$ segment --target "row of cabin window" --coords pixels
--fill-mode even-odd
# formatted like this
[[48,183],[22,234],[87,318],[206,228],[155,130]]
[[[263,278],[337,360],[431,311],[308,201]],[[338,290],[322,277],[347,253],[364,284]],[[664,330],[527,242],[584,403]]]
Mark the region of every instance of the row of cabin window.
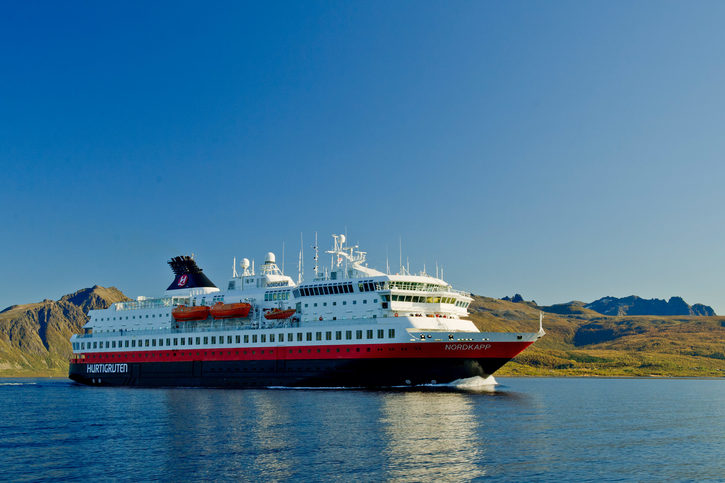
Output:
[[290,296],[290,291],[281,291],[277,292],[266,292],[264,295],[264,300],[266,301],[289,300]]
[[353,286],[351,282],[347,282],[345,283],[329,284],[316,286],[302,287],[298,288],[294,292],[295,297],[305,296],[328,295],[351,293],[354,292]]
[[[330,303],[332,306],[336,306],[338,301],[334,301]],[[368,299],[363,299],[361,303],[366,304],[368,303]],[[328,306],[328,302],[321,302],[322,306]],[[342,304],[343,305],[347,305],[347,301],[343,299]],[[352,300],[353,305],[357,304],[357,300]],[[313,307],[318,307],[318,303],[313,303]],[[377,303],[378,299],[373,299],[373,303]],[[305,303],[305,308],[309,307],[309,303]]]
[[389,281],[385,283],[385,289],[396,289],[418,291],[438,291],[445,290],[448,288],[444,286],[427,283],[419,282]]
[[[108,317],[104,318],[100,318],[96,320],[102,321],[106,320],[107,321],[113,320],[117,320],[117,318],[115,317]],[[169,314],[159,314],[158,317],[161,318],[168,315]],[[157,314],[151,314],[151,318],[155,318]],[[119,320],[124,320],[124,317],[118,317],[118,321]],[[125,320],[129,320],[129,316],[125,316]],[[136,315],[130,317],[133,319],[136,319]],[[140,319],[144,318],[143,316],[139,316],[138,318]],[[145,317],[146,318],[150,318],[149,317],[148,313]]]
[[460,301],[456,301],[456,299],[451,297],[427,297],[411,295],[402,295],[395,294],[391,295],[382,295],[383,301],[398,301],[403,302],[426,303],[441,303],[454,304],[461,307],[467,307],[468,303]]
[[358,282],[358,288],[360,292],[368,292],[372,291],[383,290],[386,288],[385,281],[374,282],[370,280],[362,281]]
[[[225,336],[205,336],[203,337],[181,337],[139,340],[137,345],[137,340],[113,341],[105,341],[105,348],[163,347],[172,345],[177,346],[194,345],[194,338],[196,345],[207,344],[216,344],[223,345],[225,341]],[[277,334],[261,334],[226,336],[226,343],[229,344],[241,344],[243,339],[244,344],[253,343],[263,343],[276,341],[285,342],[285,333],[280,333],[276,338]],[[313,341],[313,333],[315,341],[333,340],[333,331],[324,331],[326,332],[286,333],[287,342],[294,342]],[[367,329],[366,331],[360,330],[354,331],[355,339],[359,340],[364,338],[369,339],[377,338],[381,339],[385,337],[385,329]],[[73,346],[75,350],[80,350],[104,348],[104,342],[93,341],[95,342],[76,342]],[[353,330],[348,330],[344,332],[344,340],[353,340]],[[334,331],[334,340],[343,340],[343,335],[343,331]],[[388,338],[395,338],[395,329],[391,327],[388,331]]]

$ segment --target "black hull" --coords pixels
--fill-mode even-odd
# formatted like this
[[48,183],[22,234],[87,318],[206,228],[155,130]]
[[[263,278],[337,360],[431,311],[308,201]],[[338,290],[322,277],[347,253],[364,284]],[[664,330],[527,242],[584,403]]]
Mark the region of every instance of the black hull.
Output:
[[390,387],[436,383],[449,383],[459,379],[477,376],[485,377],[492,374],[511,358],[485,358],[479,359],[459,358],[437,359],[426,358],[382,359],[346,359],[270,360],[143,362],[131,362],[120,364],[103,364],[71,363],[69,373],[71,379],[81,384],[111,386],[242,388],[291,387],[360,387],[365,388]]

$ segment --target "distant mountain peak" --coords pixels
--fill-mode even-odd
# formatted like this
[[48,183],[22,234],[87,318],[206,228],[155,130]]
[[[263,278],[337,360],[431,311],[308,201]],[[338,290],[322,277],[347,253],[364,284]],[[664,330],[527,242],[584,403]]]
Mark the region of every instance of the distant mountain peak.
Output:
[[711,307],[701,304],[688,305],[681,296],[673,296],[668,300],[653,298],[655,299],[644,299],[635,295],[620,298],[612,296],[607,296],[585,305],[586,308],[604,315],[616,316],[635,315],[658,315],[662,316],[677,315],[714,316],[715,312]]

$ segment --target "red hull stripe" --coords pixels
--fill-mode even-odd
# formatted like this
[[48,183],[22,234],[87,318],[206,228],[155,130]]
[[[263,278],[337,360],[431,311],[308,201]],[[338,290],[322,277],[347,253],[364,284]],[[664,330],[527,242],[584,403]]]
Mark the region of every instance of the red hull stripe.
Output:
[[72,358],[71,363],[124,362],[218,361],[251,360],[296,360],[319,359],[420,358],[513,358],[534,342],[423,342],[419,343],[409,343],[346,345],[283,346],[253,347],[227,347],[192,349],[90,353],[86,353],[84,358]]

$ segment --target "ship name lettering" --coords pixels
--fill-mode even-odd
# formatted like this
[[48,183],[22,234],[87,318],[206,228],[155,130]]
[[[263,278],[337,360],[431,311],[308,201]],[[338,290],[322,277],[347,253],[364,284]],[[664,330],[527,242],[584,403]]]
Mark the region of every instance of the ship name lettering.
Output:
[[111,364],[87,364],[86,369],[88,373],[128,373],[128,364],[122,363],[113,363]]
[[445,344],[445,350],[449,351],[472,350],[487,350],[493,345],[489,344],[467,344]]

